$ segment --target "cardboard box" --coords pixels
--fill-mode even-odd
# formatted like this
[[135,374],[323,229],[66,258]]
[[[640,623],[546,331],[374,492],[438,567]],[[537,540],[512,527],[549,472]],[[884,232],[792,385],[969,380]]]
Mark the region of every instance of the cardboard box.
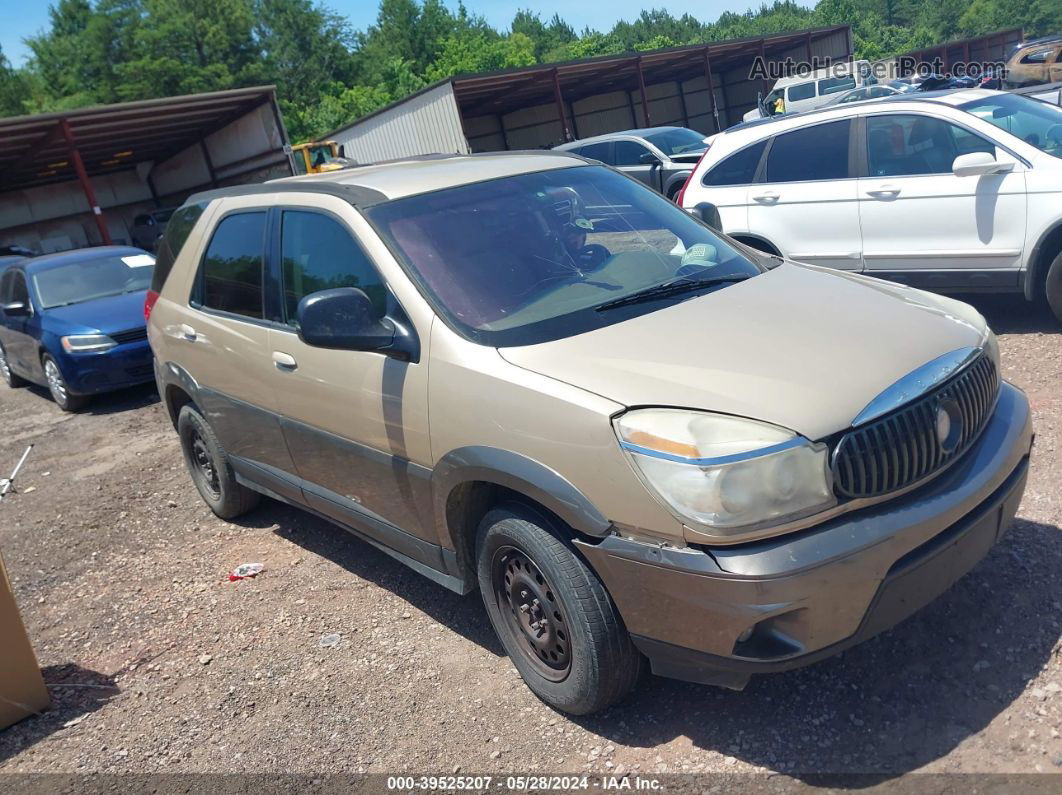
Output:
[[0,656],[0,730],[49,707],[50,702],[40,669],[19,613],[3,560],[0,554],[0,649],[4,649]]

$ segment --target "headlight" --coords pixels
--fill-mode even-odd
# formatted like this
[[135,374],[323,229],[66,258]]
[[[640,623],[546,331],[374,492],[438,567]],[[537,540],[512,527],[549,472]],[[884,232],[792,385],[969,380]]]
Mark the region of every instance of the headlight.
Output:
[[62,347],[68,353],[102,352],[114,347],[118,344],[107,335],[97,334],[63,336],[61,340]]
[[649,487],[679,516],[713,528],[721,535],[733,536],[767,523],[775,524],[818,512],[834,504],[826,445],[814,444],[786,429],[749,419],[677,409],[639,409],[623,414],[614,421],[621,445]]

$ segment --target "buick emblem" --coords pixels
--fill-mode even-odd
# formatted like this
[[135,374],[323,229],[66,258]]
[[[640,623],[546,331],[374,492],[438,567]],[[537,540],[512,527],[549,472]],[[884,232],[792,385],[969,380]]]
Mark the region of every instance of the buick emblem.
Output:
[[944,400],[937,406],[935,422],[936,437],[943,452],[950,453],[957,447],[962,435],[962,417],[957,403],[952,400]]

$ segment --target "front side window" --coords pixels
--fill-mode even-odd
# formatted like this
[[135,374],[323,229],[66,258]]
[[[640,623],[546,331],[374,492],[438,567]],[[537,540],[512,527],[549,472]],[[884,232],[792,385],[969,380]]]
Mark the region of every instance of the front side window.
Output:
[[956,157],[973,152],[985,152],[995,156],[995,148],[992,143],[961,127],[941,119],[919,115],[892,114],[867,117],[867,146],[869,174],[873,177],[892,176],[910,176],[949,173]]
[[724,289],[728,281],[757,275],[763,270],[698,221],[655,192],[605,167],[587,165],[506,177],[393,200],[368,209],[367,216],[439,314],[470,340],[494,346],[533,344],[580,333],[667,306],[697,294],[697,290],[611,307],[605,306],[675,279],[694,280],[702,289]]
[[743,185],[752,183],[755,178],[756,171],[766,144],[764,140],[743,149],[725,159],[711,168],[704,177],[703,182],[704,186],[714,186]]
[[796,101],[809,99],[815,96],[815,82],[807,82],[793,85],[788,88],[788,101]]
[[263,318],[263,288],[262,284],[266,218],[264,211],[238,213],[227,216],[218,224],[202,261],[200,273],[200,287],[201,303],[204,307],[254,318]]
[[670,157],[678,155],[700,153],[706,149],[703,135],[687,128],[675,128],[650,134],[645,137],[647,141]]
[[20,271],[15,271],[11,273],[10,297],[8,301],[22,303],[28,307],[30,303],[27,285],[24,273]]
[[1062,158],[1062,107],[1020,95],[1001,93],[960,105],[961,109],[1015,136],[1048,154]]
[[287,210],[282,214],[281,233],[282,271],[286,323],[295,326],[298,303],[303,297],[322,290],[344,287],[355,287],[365,292],[371,300],[378,318],[386,313],[386,290],[381,279],[346,227],[333,218],[315,212]]
[[613,157],[615,166],[633,166],[642,164],[641,157],[650,151],[642,145],[632,141],[623,140],[619,140],[614,142],[614,150]]
[[1048,49],[1036,50],[1028,53],[1021,58],[1020,63],[1025,64],[1045,64],[1047,61],[1052,51],[1049,47]]
[[60,265],[36,272],[32,277],[41,306],[46,309],[87,302],[118,295],[146,290],[150,287],[155,259],[151,255],[141,252],[92,258]]
[[768,182],[789,182],[840,179],[849,177],[848,160],[850,120],[842,120],[803,128],[778,135],[774,140],[768,155],[766,178]]
[[849,90],[856,87],[856,82],[854,77],[850,76],[840,76],[823,79],[818,81],[818,92],[819,96],[837,93],[843,91]]

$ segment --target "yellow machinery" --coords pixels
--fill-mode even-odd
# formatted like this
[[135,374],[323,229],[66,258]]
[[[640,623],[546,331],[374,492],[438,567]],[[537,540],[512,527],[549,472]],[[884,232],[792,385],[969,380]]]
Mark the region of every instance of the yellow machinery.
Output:
[[338,147],[335,141],[322,141],[300,144],[291,147],[291,155],[296,174],[318,173],[337,170],[343,166],[339,163],[332,163],[338,156]]

